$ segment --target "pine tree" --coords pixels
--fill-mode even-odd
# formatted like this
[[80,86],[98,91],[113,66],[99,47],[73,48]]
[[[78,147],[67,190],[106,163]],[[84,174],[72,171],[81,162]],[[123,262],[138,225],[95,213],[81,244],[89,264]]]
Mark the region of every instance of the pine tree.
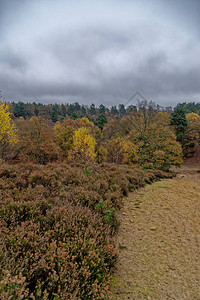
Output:
[[171,121],[171,125],[174,126],[176,134],[177,142],[178,140],[181,144],[183,143],[183,139],[184,133],[187,127],[187,121],[185,113],[185,110],[181,107],[177,107],[171,115],[170,119]]
[[52,122],[56,123],[58,120],[58,114],[57,110],[55,106],[54,105],[51,113],[51,118]]
[[94,124],[100,128],[102,130],[105,124],[109,123],[108,122],[106,117],[105,114],[101,114],[95,121],[94,119]]

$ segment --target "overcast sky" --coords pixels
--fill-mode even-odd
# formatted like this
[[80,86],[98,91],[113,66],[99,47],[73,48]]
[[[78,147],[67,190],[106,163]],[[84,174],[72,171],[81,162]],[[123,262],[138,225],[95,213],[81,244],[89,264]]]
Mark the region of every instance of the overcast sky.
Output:
[[[108,106],[124,103],[137,91],[141,92],[148,100],[153,100],[164,106],[174,105],[180,101],[200,101],[200,0],[194,0],[75,0],[0,0],[0,89],[3,97],[11,101],[33,101],[45,103],[73,102],[78,101],[85,104],[89,104],[93,102],[98,105],[102,103]],[[134,104],[135,98],[128,104]]]

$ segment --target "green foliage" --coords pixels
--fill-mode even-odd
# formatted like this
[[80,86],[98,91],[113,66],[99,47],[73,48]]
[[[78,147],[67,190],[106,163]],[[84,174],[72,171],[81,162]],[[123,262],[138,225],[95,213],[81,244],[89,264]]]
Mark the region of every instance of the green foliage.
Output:
[[51,118],[52,122],[56,123],[58,120],[58,112],[55,106],[54,105],[51,113]]
[[175,109],[178,108],[184,109],[184,110],[186,114],[189,113],[195,113],[199,115],[200,115],[200,103],[191,102],[189,103],[183,102],[185,103],[179,103],[175,108]]
[[95,115],[96,115],[96,109],[94,104],[93,103],[90,105],[89,112],[92,116]]
[[105,124],[107,124],[107,122],[108,122],[106,117],[104,113],[101,114],[101,115],[94,120],[94,124],[100,128],[102,130]]
[[18,117],[26,118],[28,114],[27,109],[27,107],[25,103],[19,101],[18,103],[14,103],[13,101],[12,105],[13,107],[12,111],[15,117],[20,118]]
[[82,115],[77,114],[76,112],[72,112],[70,115],[70,117],[72,120],[76,120],[83,117],[82,116]]
[[66,112],[67,114],[66,108],[67,107],[63,104],[61,104],[61,115],[62,117],[66,117]]
[[116,115],[118,115],[118,110],[116,106],[112,106],[111,109],[111,114]]
[[126,110],[124,104],[119,104],[119,114],[123,114],[122,115],[126,114]]
[[101,211],[103,211],[103,209],[105,205],[103,201],[99,201],[99,203],[97,203],[96,207]]
[[106,221],[110,226],[111,223],[112,211],[110,210],[106,210],[105,222]]
[[88,176],[91,176],[92,174],[90,170],[86,165],[84,169],[84,174]]
[[174,126],[176,134],[177,140],[178,141],[182,144],[183,143],[183,139],[184,133],[186,129],[187,125],[187,121],[184,108],[178,107],[177,107],[171,115],[170,119],[171,121],[171,125]]
[[106,110],[105,106],[101,104],[99,107],[99,113],[101,114],[105,114]]

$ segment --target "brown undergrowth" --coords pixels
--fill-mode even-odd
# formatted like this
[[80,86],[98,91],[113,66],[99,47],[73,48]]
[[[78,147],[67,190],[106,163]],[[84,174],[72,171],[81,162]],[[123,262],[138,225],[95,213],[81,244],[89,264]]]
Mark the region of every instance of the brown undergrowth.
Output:
[[1,219],[0,290],[1,299],[103,299],[107,291],[110,277],[110,271],[116,260],[116,252],[114,235],[119,223],[116,217],[116,211],[121,209],[123,198],[131,191],[160,178],[173,176],[171,174],[156,170],[143,170],[136,167],[111,165],[107,164],[86,166],[81,164],[68,165],[63,163],[51,164],[45,166],[28,163],[14,165],[2,164],[0,168],[0,215]]

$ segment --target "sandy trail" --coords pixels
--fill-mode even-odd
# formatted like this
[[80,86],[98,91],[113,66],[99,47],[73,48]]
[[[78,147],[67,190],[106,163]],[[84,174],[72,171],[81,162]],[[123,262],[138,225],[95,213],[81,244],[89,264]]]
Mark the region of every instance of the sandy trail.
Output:
[[118,252],[119,256],[117,265],[113,275],[111,288],[112,296],[111,298],[115,300],[132,299],[156,299],[161,300],[168,299],[187,300],[200,299],[200,174],[196,171],[200,169],[200,164],[199,167],[186,166],[179,170],[175,179],[162,180],[137,191],[125,199],[124,207],[120,214],[121,225],[117,236]]

